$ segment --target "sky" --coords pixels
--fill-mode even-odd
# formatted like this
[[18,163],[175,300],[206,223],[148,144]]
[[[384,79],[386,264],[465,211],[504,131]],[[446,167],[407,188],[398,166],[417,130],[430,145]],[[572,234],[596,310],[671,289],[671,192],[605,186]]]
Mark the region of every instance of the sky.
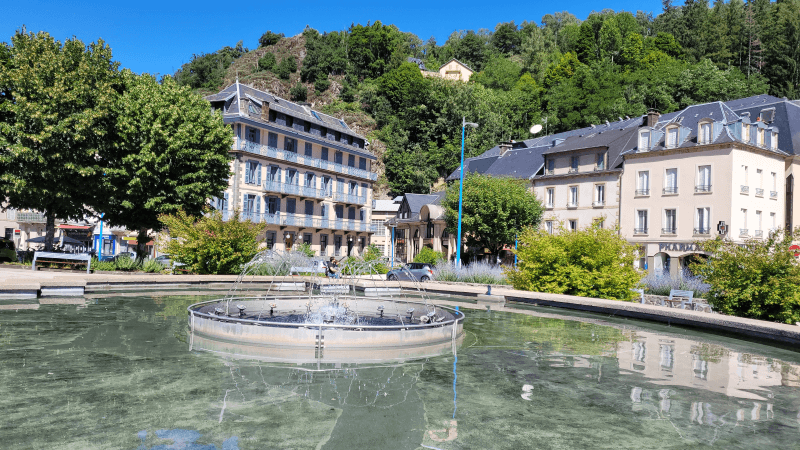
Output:
[[151,1],[147,0],[94,2],[65,0],[61,1],[25,0],[4,5],[0,21],[0,41],[8,42],[17,29],[24,25],[29,32],[45,31],[61,41],[75,36],[86,43],[102,39],[111,46],[115,61],[137,73],[172,74],[183,64],[190,61],[193,54],[209,53],[242,40],[245,47],[252,49],[258,47],[258,38],[267,30],[291,36],[301,33],[307,24],[321,32],[347,29],[353,23],[381,22],[396,25],[401,31],[414,33],[424,41],[433,36],[441,46],[453,31],[484,28],[493,29],[500,22],[515,21],[518,25],[524,21],[540,22],[543,15],[565,10],[584,20],[593,10],[610,9],[632,11],[643,10],[657,15],[661,10],[661,0],[608,0],[604,2],[579,0],[555,4],[547,2],[517,1],[494,2],[467,0],[452,2],[420,1],[411,2],[373,1],[229,1]]

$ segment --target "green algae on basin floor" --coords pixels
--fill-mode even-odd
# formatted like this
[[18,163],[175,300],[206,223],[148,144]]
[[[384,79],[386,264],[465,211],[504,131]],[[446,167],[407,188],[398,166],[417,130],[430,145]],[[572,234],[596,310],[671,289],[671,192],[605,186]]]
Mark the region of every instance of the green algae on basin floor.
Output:
[[20,307],[0,310],[0,446],[4,448],[145,449],[175,448],[224,450],[278,448],[307,449],[441,449],[696,448],[800,448],[800,354],[734,339],[627,320],[608,321],[588,314],[558,317],[558,310],[529,308],[517,313],[468,310],[464,338],[455,354],[397,364],[323,366],[282,364],[232,358],[191,348],[185,307],[209,297],[163,294],[101,298],[76,304],[75,300],[19,303]]

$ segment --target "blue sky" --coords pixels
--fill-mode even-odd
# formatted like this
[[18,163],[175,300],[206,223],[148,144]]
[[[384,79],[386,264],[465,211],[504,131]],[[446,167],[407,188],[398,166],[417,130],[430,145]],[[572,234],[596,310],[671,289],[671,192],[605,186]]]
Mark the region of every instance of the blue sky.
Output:
[[513,20],[518,24],[526,20],[538,22],[544,14],[565,10],[583,20],[591,11],[606,8],[631,11],[643,10],[658,14],[661,10],[661,0],[609,0],[605,2],[576,1],[560,3],[511,1],[496,3],[484,1],[438,2],[334,1],[171,1],[153,1],[145,0],[96,2],[27,0],[6,3],[0,16],[0,41],[9,42],[15,30],[24,24],[29,31],[46,31],[60,40],[75,36],[87,43],[102,38],[112,47],[114,58],[123,66],[137,72],[172,74],[195,53],[208,53],[243,39],[245,47],[255,48],[262,33],[269,29],[290,36],[300,33],[307,24],[320,31],[344,30],[354,23],[365,23],[380,20],[385,24],[395,24],[403,31],[415,33],[424,40],[433,36],[441,45],[454,30],[492,28],[498,23]]

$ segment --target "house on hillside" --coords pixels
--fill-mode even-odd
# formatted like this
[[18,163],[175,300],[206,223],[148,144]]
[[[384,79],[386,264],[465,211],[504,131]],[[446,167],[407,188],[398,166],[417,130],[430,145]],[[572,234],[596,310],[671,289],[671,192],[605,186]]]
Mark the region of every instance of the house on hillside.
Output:
[[[452,80],[456,80],[466,82],[468,82],[474,71],[466,65],[454,58],[441,66],[437,71],[428,71],[424,67],[424,63],[420,67],[423,76],[430,77],[437,77]],[[409,62],[415,62],[410,57]]]

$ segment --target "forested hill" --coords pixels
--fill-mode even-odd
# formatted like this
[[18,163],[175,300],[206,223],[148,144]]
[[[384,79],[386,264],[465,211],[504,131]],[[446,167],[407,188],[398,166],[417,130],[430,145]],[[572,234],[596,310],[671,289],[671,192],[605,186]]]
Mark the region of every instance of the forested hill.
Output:
[[[240,44],[210,54],[196,55],[174,75],[178,81],[206,93],[224,87],[239,77],[240,81],[298,101],[308,101],[328,113],[341,117],[371,139],[373,149],[386,167],[379,186],[384,193],[426,192],[458,166],[461,117],[481,125],[467,136],[466,155],[475,156],[505,139],[528,139],[530,125],[545,122],[548,133],[644,114],[650,107],[665,113],[696,103],[737,98],[767,92],[780,97],[800,98],[800,0],[717,1],[689,0],[679,6],[665,0],[660,14],[601,11],[581,21],[568,12],[549,14],[537,21],[500,23],[492,30],[454,32],[442,45],[381,23],[353,25],[347,30],[321,33],[308,27],[302,34],[288,39],[269,31],[262,36],[257,49],[250,51]],[[469,84],[423,77],[415,64],[406,62],[408,57],[420,58],[431,71],[454,57],[477,71]]]

